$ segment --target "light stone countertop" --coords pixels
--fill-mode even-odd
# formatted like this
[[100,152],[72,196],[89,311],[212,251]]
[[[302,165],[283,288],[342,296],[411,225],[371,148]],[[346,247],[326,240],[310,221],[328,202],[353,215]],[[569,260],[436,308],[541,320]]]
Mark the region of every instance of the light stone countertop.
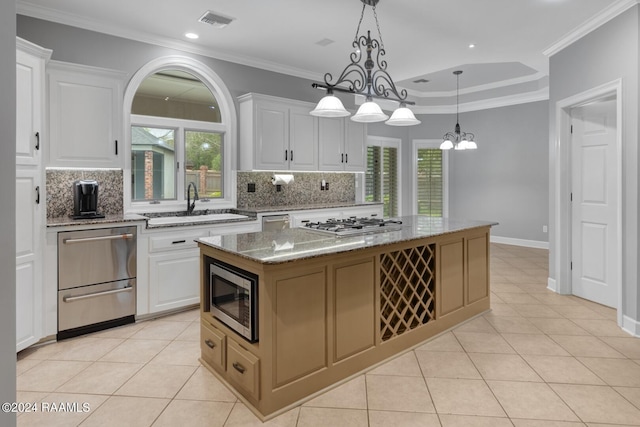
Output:
[[402,229],[397,231],[378,232],[369,234],[339,237],[320,233],[302,228],[294,228],[277,231],[262,232],[204,237],[197,240],[201,244],[213,247],[244,258],[264,264],[277,264],[325,255],[358,250],[366,247],[387,245],[466,230],[481,227],[497,225],[497,222],[469,220],[461,220],[437,217],[416,216],[399,217],[403,224]]

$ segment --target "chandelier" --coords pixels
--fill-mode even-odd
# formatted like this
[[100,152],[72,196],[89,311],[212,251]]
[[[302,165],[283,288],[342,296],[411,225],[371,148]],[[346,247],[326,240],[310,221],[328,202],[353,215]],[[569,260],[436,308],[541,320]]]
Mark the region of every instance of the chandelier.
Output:
[[[321,117],[345,117],[350,115],[341,102],[333,93],[340,92],[365,95],[366,100],[359,108],[356,114],[350,118],[354,121],[365,123],[386,121],[386,124],[394,126],[407,126],[420,124],[413,113],[407,106],[416,104],[407,100],[407,91],[403,89],[399,92],[387,70],[387,63],[384,57],[386,53],[383,44],[376,10],[376,6],[379,0],[361,0],[363,6],[361,15],[352,44],[354,50],[350,55],[350,63],[345,67],[336,81],[332,83],[334,77],[329,73],[324,74],[324,84],[313,82],[312,87],[325,90],[327,95],[319,101],[316,107],[310,114]],[[379,40],[371,37],[371,32],[367,31],[366,35],[359,35],[366,6],[372,6],[378,33]],[[373,99],[384,99],[399,102],[399,107],[393,113],[391,118],[383,112],[379,105],[375,103]],[[362,53],[364,49],[366,58]]]
[[459,76],[464,71],[458,70],[453,72],[456,77],[456,123],[454,132],[448,132],[444,135],[442,144],[440,145],[440,149],[445,150],[453,149],[458,150],[477,149],[477,145],[474,141],[474,134],[470,133],[461,132],[458,116],[459,114]]

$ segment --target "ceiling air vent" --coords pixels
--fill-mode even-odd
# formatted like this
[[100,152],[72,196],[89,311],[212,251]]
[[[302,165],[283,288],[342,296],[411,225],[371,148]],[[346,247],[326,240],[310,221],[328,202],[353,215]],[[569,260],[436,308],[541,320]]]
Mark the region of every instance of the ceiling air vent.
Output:
[[200,17],[199,22],[205,23],[213,26],[217,28],[223,28],[235,19],[227,17],[208,11]]
[[429,80],[422,78],[419,79],[415,80],[414,79],[413,83],[428,83],[429,81]]

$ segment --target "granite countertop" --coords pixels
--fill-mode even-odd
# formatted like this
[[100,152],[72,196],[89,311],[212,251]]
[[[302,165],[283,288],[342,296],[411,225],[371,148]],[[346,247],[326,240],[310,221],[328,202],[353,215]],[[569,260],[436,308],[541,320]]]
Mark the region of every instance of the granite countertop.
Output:
[[68,216],[64,217],[48,218],[46,226],[50,227],[81,226],[101,224],[120,223],[127,222],[146,221],[147,217],[137,214],[114,214],[112,215],[105,215],[105,218],[84,219],[76,220]]
[[420,216],[409,216],[399,218],[403,224],[401,230],[353,236],[338,237],[324,234],[301,228],[294,228],[277,231],[262,232],[206,237],[198,239],[199,243],[216,248],[241,257],[264,264],[276,264],[320,256],[362,249],[366,247],[387,245],[481,227],[498,225],[494,222],[469,220],[460,220],[447,218]]
[[255,212],[256,214],[272,212],[285,212],[305,210],[324,209],[354,207],[362,207],[382,205],[382,202],[339,202],[335,203],[310,204],[298,205],[270,206],[250,207],[246,206],[242,207],[238,207],[238,210],[249,212]]

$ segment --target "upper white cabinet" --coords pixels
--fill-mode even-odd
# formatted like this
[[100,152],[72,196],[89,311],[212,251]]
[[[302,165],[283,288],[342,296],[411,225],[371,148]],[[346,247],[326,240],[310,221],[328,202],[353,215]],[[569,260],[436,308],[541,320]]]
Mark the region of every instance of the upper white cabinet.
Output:
[[366,124],[354,122],[348,118],[319,118],[319,164],[320,170],[327,171],[364,171],[366,166],[365,160],[366,134]]
[[48,166],[81,167],[124,167],[122,130],[123,90],[126,74],[121,72],[73,64],[51,61],[47,67],[49,99],[49,121],[50,141]]
[[43,130],[45,71],[45,65],[52,52],[17,37],[16,42],[16,197],[15,201],[16,217],[16,350],[19,351],[39,341],[43,336],[42,306],[43,282],[42,278],[43,264],[43,230],[45,221],[44,190],[42,158],[42,150],[46,140],[46,134]]
[[309,114],[312,109],[310,104],[257,94],[248,94],[239,98],[240,106],[240,170],[318,170],[318,120]]

